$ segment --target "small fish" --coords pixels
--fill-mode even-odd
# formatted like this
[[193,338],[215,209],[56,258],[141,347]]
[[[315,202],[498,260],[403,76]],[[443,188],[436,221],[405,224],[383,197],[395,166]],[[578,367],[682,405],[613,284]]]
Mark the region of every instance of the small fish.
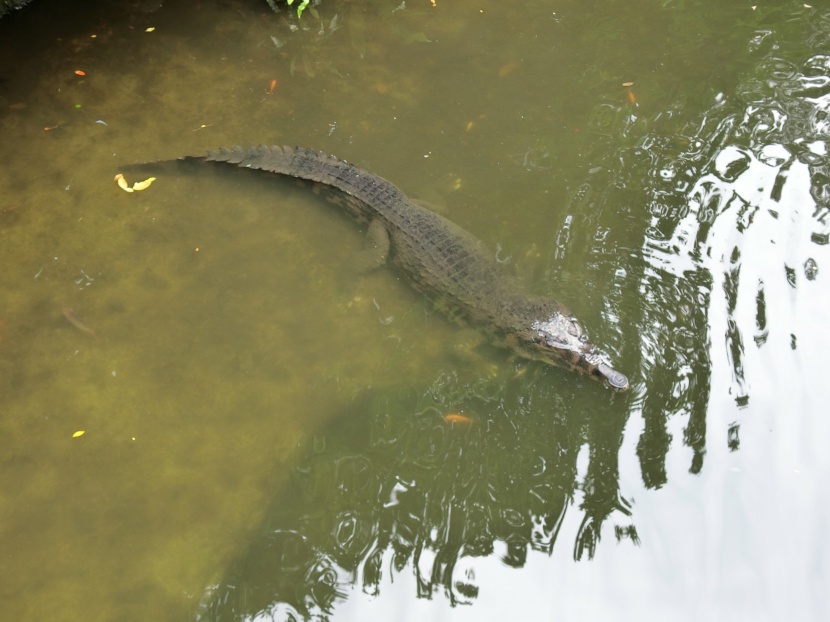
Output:
[[65,318],[77,329],[93,337],[97,338],[95,331],[84,323],[77,315],[72,308],[66,307],[62,311]]
[[273,79],[270,84],[270,88],[268,89],[267,94],[272,95],[278,83],[277,79]]
[[633,92],[629,87],[626,92],[629,103],[633,106],[637,103],[636,97]]
[[443,419],[448,422],[454,424],[464,425],[468,425],[472,423],[473,419],[467,416],[460,413],[455,412],[451,412],[443,416]]
[[499,78],[503,78],[509,75],[519,67],[519,63],[515,62],[511,62],[506,64],[499,68],[498,73]]

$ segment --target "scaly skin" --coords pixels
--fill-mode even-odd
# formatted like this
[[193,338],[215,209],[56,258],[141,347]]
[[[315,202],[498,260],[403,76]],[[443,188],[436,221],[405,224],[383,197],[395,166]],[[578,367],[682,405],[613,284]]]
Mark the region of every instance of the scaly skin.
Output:
[[541,361],[578,372],[600,381],[616,391],[626,391],[629,386],[628,378],[610,367],[594,345],[589,342],[576,318],[565,306],[551,299],[529,296],[499,269],[494,259],[479,240],[450,221],[407,198],[397,187],[383,179],[327,154],[301,148],[259,146],[248,149],[237,148],[214,151],[205,156],[191,156],[186,159],[229,163],[316,182],[340,190],[333,199],[361,223],[381,223],[389,242],[389,258],[414,286],[432,299],[456,321],[467,322],[482,327],[495,343],[508,347],[523,357]]

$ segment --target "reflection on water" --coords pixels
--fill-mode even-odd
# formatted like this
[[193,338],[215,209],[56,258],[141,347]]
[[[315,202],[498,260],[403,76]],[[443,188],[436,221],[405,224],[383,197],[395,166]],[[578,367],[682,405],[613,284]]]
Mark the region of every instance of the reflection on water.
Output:
[[[308,442],[304,458],[294,470],[293,485],[278,498],[260,537],[226,580],[208,594],[200,619],[215,620],[249,619],[265,612],[294,611],[297,620],[327,616],[349,586],[357,584],[366,594],[377,595],[381,586],[402,573],[415,573],[417,597],[429,598],[442,593],[452,605],[472,602],[479,596],[474,560],[495,554],[508,567],[523,568],[530,550],[551,554],[556,546],[572,547],[575,559],[593,557],[603,524],[615,510],[624,518],[630,515],[628,503],[619,497],[615,458],[621,438],[619,427],[599,431],[595,420],[580,416],[552,391],[533,391],[530,398],[524,376],[501,381],[461,382],[456,376],[441,374],[426,391],[373,392],[335,420],[334,428]],[[562,522],[576,495],[578,486],[582,486],[582,525],[574,543],[556,543]],[[590,444],[588,474],[579,482],[577,464],[579,450],[586,443]],[[636,528],[627,521],[615,526],[617,538],[637,539]]]
[[[644,366],[649,376],[665,376],[664,391],[649,391],[643,402],[645,430],[638,450],[646,484],[654,488],[666,483],[662,467],[668,443],[664,420],[680,413],[689,417],[683,441],[694,450],[690,471],[697,473],[702,468],[706,427],[705,416],[711,383],[724,384],[739,408],[746,408],[763,376],[753,364],[754,354],[772,338],[783,339],[795,350],[800,328],[786,307],[814,294],[802,281],[815,279],[827,239],[827,140],[830,105],[830,57],[810,51],[824,48],[830,36],[830,18],[822,15],[799,20],[780,33],[768,30],[756,34],[748,44],[759,60],[754,68],[741,78],[736,94],[718,94],[712,107],[698,118],[679,123],[670,112],[660,115],[634,155],[647,163],[650,218],[645,245],[646,269],[640,287],[644,300],[644,322],[653,328],[644,345]],[[723,433],[731,447],[737,448],[739,424],[734,423]],[[728,377],[718,361],[726,362]]]

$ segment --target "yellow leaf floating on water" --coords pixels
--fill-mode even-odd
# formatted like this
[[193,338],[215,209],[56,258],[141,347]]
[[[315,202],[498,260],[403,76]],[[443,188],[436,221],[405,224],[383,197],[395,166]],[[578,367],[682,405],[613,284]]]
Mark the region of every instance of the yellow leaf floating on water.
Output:
[[156,179],[155,177],[151,177],[141,182],[137,182],[133,185],[132,189],[136,191],[140,191],[145,189],[149,187]]
[[77,438],[82,436],[86,433],[85,432],[84,430],[79,430],[75,432],[74,432],[72,436],[72,438]]
[[127,192],[133,192],[133,189],[129,187],[128,183],[124,177],[123,174],[119,173],[114,178],[120,188]]
[[120,188],[127,192],[141,191],[149,187],[156,179],[155,177],[151,177],[145,180],[135,183],[131,188],[129,185],[123,174],[119,173],[114,178]]

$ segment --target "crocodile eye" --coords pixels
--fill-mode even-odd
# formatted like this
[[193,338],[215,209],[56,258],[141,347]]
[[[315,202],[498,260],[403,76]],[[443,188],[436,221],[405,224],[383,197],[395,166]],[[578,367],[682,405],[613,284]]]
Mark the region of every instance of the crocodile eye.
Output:
[[533,338],[533,342],[541,345],[543,344],[551,347],[555,347],[556,343],[552,336],[548,333],[544,331],[539,331]]
[[568,346],[565,340],[558,338],[546,332],[544,340],[547,345],[551,347],[560,348],[567,348]]
[[583,332],[581,327],[576,319],[572,317],[570,319],[570,323],[567,330],[569,334],[582,340]]

